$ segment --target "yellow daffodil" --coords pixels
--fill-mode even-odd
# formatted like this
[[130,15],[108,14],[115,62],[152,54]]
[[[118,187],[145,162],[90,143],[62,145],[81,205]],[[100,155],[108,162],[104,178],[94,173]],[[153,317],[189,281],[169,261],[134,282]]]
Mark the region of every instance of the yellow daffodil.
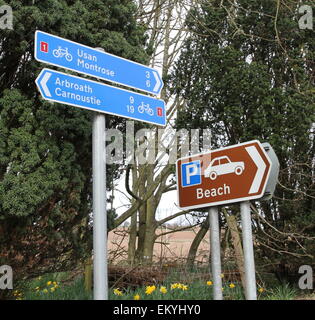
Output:
[[209,286],[213,285],[212,281],[207,281],[207,283],[205,283]]
[[185,285],[180,283],[175,283],[171,285],[171,290],[176,289],[188,290],[188,286]]
[[49,281],[47,282],[47,286],[49,286],[53,283],[50,281]]
[[37,286],[37,287],[34,289],[38,291],[38,290],[41,288]]
[[173,283],[175,284],[171,284],[171,290],[174,289],[178,288],[179,284],[177,283]]
[[48,293],[48,290],[46,289],[43,290],[44,293]]
[[122,291],[121,291],[117,288],[113,290],[114,294],[118,296],[122,296],[123,295]]
[[156,290],[156,289],[155,285],[151,286],[147,286],[146,289],[145,293],[148,295],[149,295]]
[[163,286],[160,288],[160,292],[164,294],[168,293],[167,292],[167,290],[165,286]]
[[49,291],[54,292],[55,291],[55,287],[53,287],[49,289],[51,290]]
[[224,274],[219,275],[222,277],[220,278],[224,278]]
[[261,293],[264,292],[264,288],[261,287],[257,290]]
[[232,290],[235,286],[232,282],[229,286]]
[[53,285],[56,286],[57,284],[56,280],[55,282],[54,280]]
[[134,300],[140,300],[140,296],[141,295],[137,294],[134,296]]

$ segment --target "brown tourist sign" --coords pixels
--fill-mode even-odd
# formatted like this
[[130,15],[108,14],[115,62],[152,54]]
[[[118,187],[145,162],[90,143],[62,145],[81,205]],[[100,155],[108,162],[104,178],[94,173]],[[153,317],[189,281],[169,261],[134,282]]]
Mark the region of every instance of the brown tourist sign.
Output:
[[237,202],[262,198],[264,194],[269,176],[272,164],[262,145],[258,140],[252,141],[214,150],[207,153],[195,155],[179,159],[176,164],[177,174],[177,186],[179,207],[185,209],[189,209],[214,206]]

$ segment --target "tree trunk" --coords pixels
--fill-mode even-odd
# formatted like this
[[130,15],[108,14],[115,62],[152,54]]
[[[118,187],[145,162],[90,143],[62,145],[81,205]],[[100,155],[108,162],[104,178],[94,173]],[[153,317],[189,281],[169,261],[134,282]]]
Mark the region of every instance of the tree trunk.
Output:
[[90,293],[92,289],[92,259],[90,258],[88,258],[85,263],[85,269],[84,274],[85,274],[84,278],[85,290]]
[[141,263],[143,260],[143,255],[145,239],[146,227],[146,204],[139,208],[139,218],[138,237],[138,243],[136,253],[136,261],[137,263]]
[[244,260],[244,256],[242,246],[241,239],[237,225],[236,221],[235,216],[232,215],[230,216],[225,212],[227,223],[231,233],[232,241],[234,249],[236,262],[241,276],[242,285],[245,291],[245,277]]
[[156,229],[157,225],[155,219],[155,215],[156,209],[155,202],[153,198],[150,198],[147,202],[146,218],[145,235],[145,240],[143,254],[144,262],[147,264],[151,264],[153,260],[153,253],[154,245],[156,238]]
[[197,233],[190,247],[187,259],[187,266],[188,268],[192,268],[194,264],[195,258],[196,260],[196,255],[201,242],[209,229],[209,217],[207,217],[207,218],[201,225],[201,227]]
[[128,251],[128,261],[130,265],[134,265],[135,261],[136,249],[137,231],[137,212],[135,212],[131,217],[131,221],[129,231]]
[[[134,265],[136,261],[136,252],[137,232],[138,228],[137,224],[137,220],[138,212],[137,210],[131,217],[131,221],[129,231],[128,251],[128,261],[130,265]],[[136,170],[133,169],[132,171],[133,187],[133,191],[136,192],[135,187],[134,185],[137,178],[137,175]]]

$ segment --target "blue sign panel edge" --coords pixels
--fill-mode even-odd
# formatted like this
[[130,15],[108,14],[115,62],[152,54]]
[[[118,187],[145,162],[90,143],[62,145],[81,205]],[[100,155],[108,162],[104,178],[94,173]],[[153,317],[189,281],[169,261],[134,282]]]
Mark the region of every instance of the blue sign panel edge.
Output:
[[[125,89],[119,88],[102,83],[92,80],[68,74],[58,71],[46,68],[44,68],[40,72],[35,81],[37,87],[43,99],[46,100],[61,104],[74,106],[79,108],[101,113],[108,114],[125,118],[148,123],[159,126],[166,127],[166,112],[165,103],[163,100],[159,99],[139,93],[136,93]],[[163,116],[162,115],[163,120],[163,124],[147,120],[140,119],[135,117],[122,115],[117,113],[109,112],[97,109],[87,107],[72,103],[68,103],[63,102],[44,96],[42,92],[43,92],[41,87],[39,83],[42,77],[45,72],[49,72],[56,73],[75,78],[100,85],[106,86],[114,89],[124,91],[131,94],[135,94],[149,98],[161,101],[164,105]]]
[[[101,51],[83,44],[78,43],[74,41],[70,40],[54,35],[39,30],[35,30],[35,49],[34,56],[37,61],[51,65],[71,71],[72,71],[89,76],[95,78],[100,78],[98,77],[90,74],[83,71],[79,71],[75,69],[70,68],[63,66],[38,58],[38,49],[39,49],[37,44],[38,36],[40,33],[66,41],[86,48],[100,52],[102,52]],[[104,78],[104,80],[109,81],[116,84],[131,88],[137,90],[152,94],[156,96],[158,96],[163,88],[164,84],[159,74],[155,69],[150,67],[125,58],[114,55],[107,52],[106,53],[106,54],[115,58],[123,60],[133,64],[138,65],[144,68],[150,69],[153,72],[157,73],[159,77],[161,82],[161,86],[159,92],[155,93],[151,91],[128,85],[110,79]]]

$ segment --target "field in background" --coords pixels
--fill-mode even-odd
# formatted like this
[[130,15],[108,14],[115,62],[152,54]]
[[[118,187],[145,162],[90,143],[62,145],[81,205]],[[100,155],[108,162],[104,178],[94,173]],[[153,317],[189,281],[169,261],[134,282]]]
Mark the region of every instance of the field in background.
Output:
[[[191,244],[199,228],[195,227],[187,230],[175,232],[170,234],[164,235],[158,238],[154,246],[154,261],[157,262],[163,261],[165,263],[170,260],[175,263],[174,258],[175,257],[179,260],[187,258],[188,252]],[[128,237],[127,228],[118,228],[108,234],[108,238],[109,258],[111,263],[118,264],[119,262],[127,260]],[[195,261],[200,264],[203,264],[209,261],[210,248],[209,237],[209,232],[207,232],[199,247]],[[167,228],[157,229],[157,234],[160,234],[172,230]]]

